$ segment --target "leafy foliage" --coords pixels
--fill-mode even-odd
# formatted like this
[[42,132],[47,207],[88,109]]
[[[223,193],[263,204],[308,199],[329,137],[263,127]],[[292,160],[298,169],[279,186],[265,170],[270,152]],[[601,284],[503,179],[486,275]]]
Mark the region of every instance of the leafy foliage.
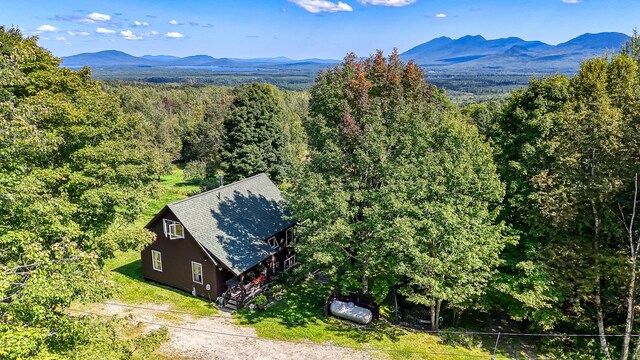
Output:
[[285,176],[292,160],[287,152],[287,138],[285,134],[285,109],[276,87],[266,84],[253,83],[248,85],[237,88],[237,93],[224,122],[226,136],[221,158],[221,166],[230,182],[235,181],[263,172],[267,173],[271,179],[280,182]]
[[499,261],[498,255],[508,239],[502,235],[502,226],[495,224],[495,206],[501,199],[503,191],[493,164],[490,150],[472,125],[466,125],[455,109],[435,87],[425,82],[422,70],[413,63],[403,64],[395,52],[386,59],[380,52],[360,62],[354,54],[349,54],[341,65],[320,74],[311,92],[309,121],[307,125],[310,147],[309,161],[298,176],[288,197],[296,217],[301,219],[302,242],[296,247],[307,263],[321,266],[336,275],[342,289],[369,291],[379,299],[385,298],[389,288],[405,276],[407,283],[402,289],[411,302],[438,307],[443,300],[459,307],[481,293]]
[[[0,162],[0,313],[0,336],[12,350],[2,358],[48,357],[73,358],[126,356],[128,347],[117,342],[110,325],[88,318],[67,316],[64,311],[72,301],[90,302],[106,297],[113,289],[101,269],[102,259],[112,256],[114,250],[138,247],[151,239],[150,233],[132,226],[150,189],[158,175],[158,164],[142,139],[137,136],[138,123],[122,115],[115,99],[101,91],[98,84],[90,79],[88,68],[76,72],[58,67],[60,60],[38,46],[35,38],[23,38],[18,30],[0,28],[0,158],[7,160]],[[113,345],[112,351],[102,353]]]
[[[574,331],[623,332],[629,334],[633,326],[637,264],[633,240],[638,234],[624,225],[629,224],[637,230],[637,219],[629,215],[634,203],[632,196],[634,174],[640,171],[640,150],[638,139],[640,122],[638,63],[632,56],[632,41],[624,54],[589,59],[582,64],[579,73],[571,79],[559,75],[539,80],[532,80],[528,88],[515,93],[486,133],[496,145],[495,158],[507,187],[504,210],[501,217],[511,225],[520,237],[519,246],[508,249],[503,256],[507,262],[494,289],[505,296],[495,296],[513,318],[534,320],[535,324],[547,329],[562,327]],[[629,353],[629,336],[621,343],[601,336],[599,340],[599,357],[610,358],[618,354],[625,360]]]

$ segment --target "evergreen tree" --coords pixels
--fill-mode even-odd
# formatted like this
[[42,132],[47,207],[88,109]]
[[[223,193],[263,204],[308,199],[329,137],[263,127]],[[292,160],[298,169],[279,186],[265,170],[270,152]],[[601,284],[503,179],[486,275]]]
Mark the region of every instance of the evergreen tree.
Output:
[[224,120],[224,126],[226,135],[221,158],[221,167],[229,181],[236,181],[263,172],[267,173],[272,180],[279,182],[285,178],[291,162],[286,150],[285,120],[285,111],[277,89],[271,85],[255,83],[238,87],[236,95]]

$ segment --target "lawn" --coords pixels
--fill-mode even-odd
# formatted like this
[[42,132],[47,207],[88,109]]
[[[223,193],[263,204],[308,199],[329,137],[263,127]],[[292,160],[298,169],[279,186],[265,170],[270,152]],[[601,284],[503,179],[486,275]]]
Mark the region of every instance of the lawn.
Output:
[[[140,252],[136,251],[118,252],[114,258],[105,261],[105,269],[109,271],[112,279],[116,284],[118,291],[114,300],[129,304],[149,304],[168,305],[173,310],[187,312],[196,316],[205,316],[217,313],[217,309],[204,299],[194,297],[190,294],[162,285],[145,281],[142,276],[142,272],[140,260]],[[162,176],[158,186],[155,198],[150,202],[138,222],[142,228],[163,206],[169,203],[183,199],[199,191],[197,184],[183,181],[183,173],[181,169],[175,168],[170,175]]]
[[[319,343],[329,343],[340,346],[371,350],[378,356],[396,359],[430,359],[491,358],[491,350],[480,348],[468,349],[464,347],[445,344],[439,336],[403,329],[381,321],[370,327],[364,328],[333,318],[325,318],[322,310],[325,298],[331,291],[330,287],[309,279],[286,290],[282,300],[275,303],[264,311],[256,311],[242,310],[234,315],[239,324],[255,328],[260,337],[292,341],[311,341]],[[498,352],[496,359],[507,359],[504,353]]]
[[143,212],[139,220],[142,227],[155,216],[157,212],[161,210],[165,205],[183,199],[200,191],[198,184],[193,182],[184,181],[183,176],[183,170],[175,167],[171,174],[162,176],[155,193],[154,197]]

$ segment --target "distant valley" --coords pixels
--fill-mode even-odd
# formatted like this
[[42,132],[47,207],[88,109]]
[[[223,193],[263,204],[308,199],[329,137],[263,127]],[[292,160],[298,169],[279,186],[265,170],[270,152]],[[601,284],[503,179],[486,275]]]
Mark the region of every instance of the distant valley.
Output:
[[[580,62],[591,57],[618,51],[629,38],[627,34],[612,32],[592,34],[588,33],[557,45],[550,45],[540,41],[529,41],[514,37],[489,40],[479,35],[470,35],[455,39],[440,37],[416,46],[400,54],[403,61],[414,60],[426,70],[429,81],[454,92],[489,94],[504,92],[525,84],[531,76],[558,73],[572,74],[579,68]],[[312,83],[318,71],[339,63],[338,59],[308,59],[296,60],[284,57],[246,59],[230,58],[217,58],[207,55],[180,57],[168,55],[146,55],[138,57],[114,50],[86,53],[64,57],[62,66],[74,68],[90,65],[96,78],[116,80],[130,80],[152,82],[182,82],[230,85],[254,81],[268,82],[285,89],[298,90],[308,88]]]

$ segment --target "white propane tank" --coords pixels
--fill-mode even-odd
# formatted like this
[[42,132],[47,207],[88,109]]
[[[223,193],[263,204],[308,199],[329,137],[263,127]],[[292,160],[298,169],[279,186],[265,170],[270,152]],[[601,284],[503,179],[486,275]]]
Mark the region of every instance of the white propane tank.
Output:
[[371,311],[365,308],[357,306],[351,302],[348,303],[336,300],[331,303],[330,308],[331,313],[336,316],[339,317],[362,324],[366,324],[370,323],[373,317]]

